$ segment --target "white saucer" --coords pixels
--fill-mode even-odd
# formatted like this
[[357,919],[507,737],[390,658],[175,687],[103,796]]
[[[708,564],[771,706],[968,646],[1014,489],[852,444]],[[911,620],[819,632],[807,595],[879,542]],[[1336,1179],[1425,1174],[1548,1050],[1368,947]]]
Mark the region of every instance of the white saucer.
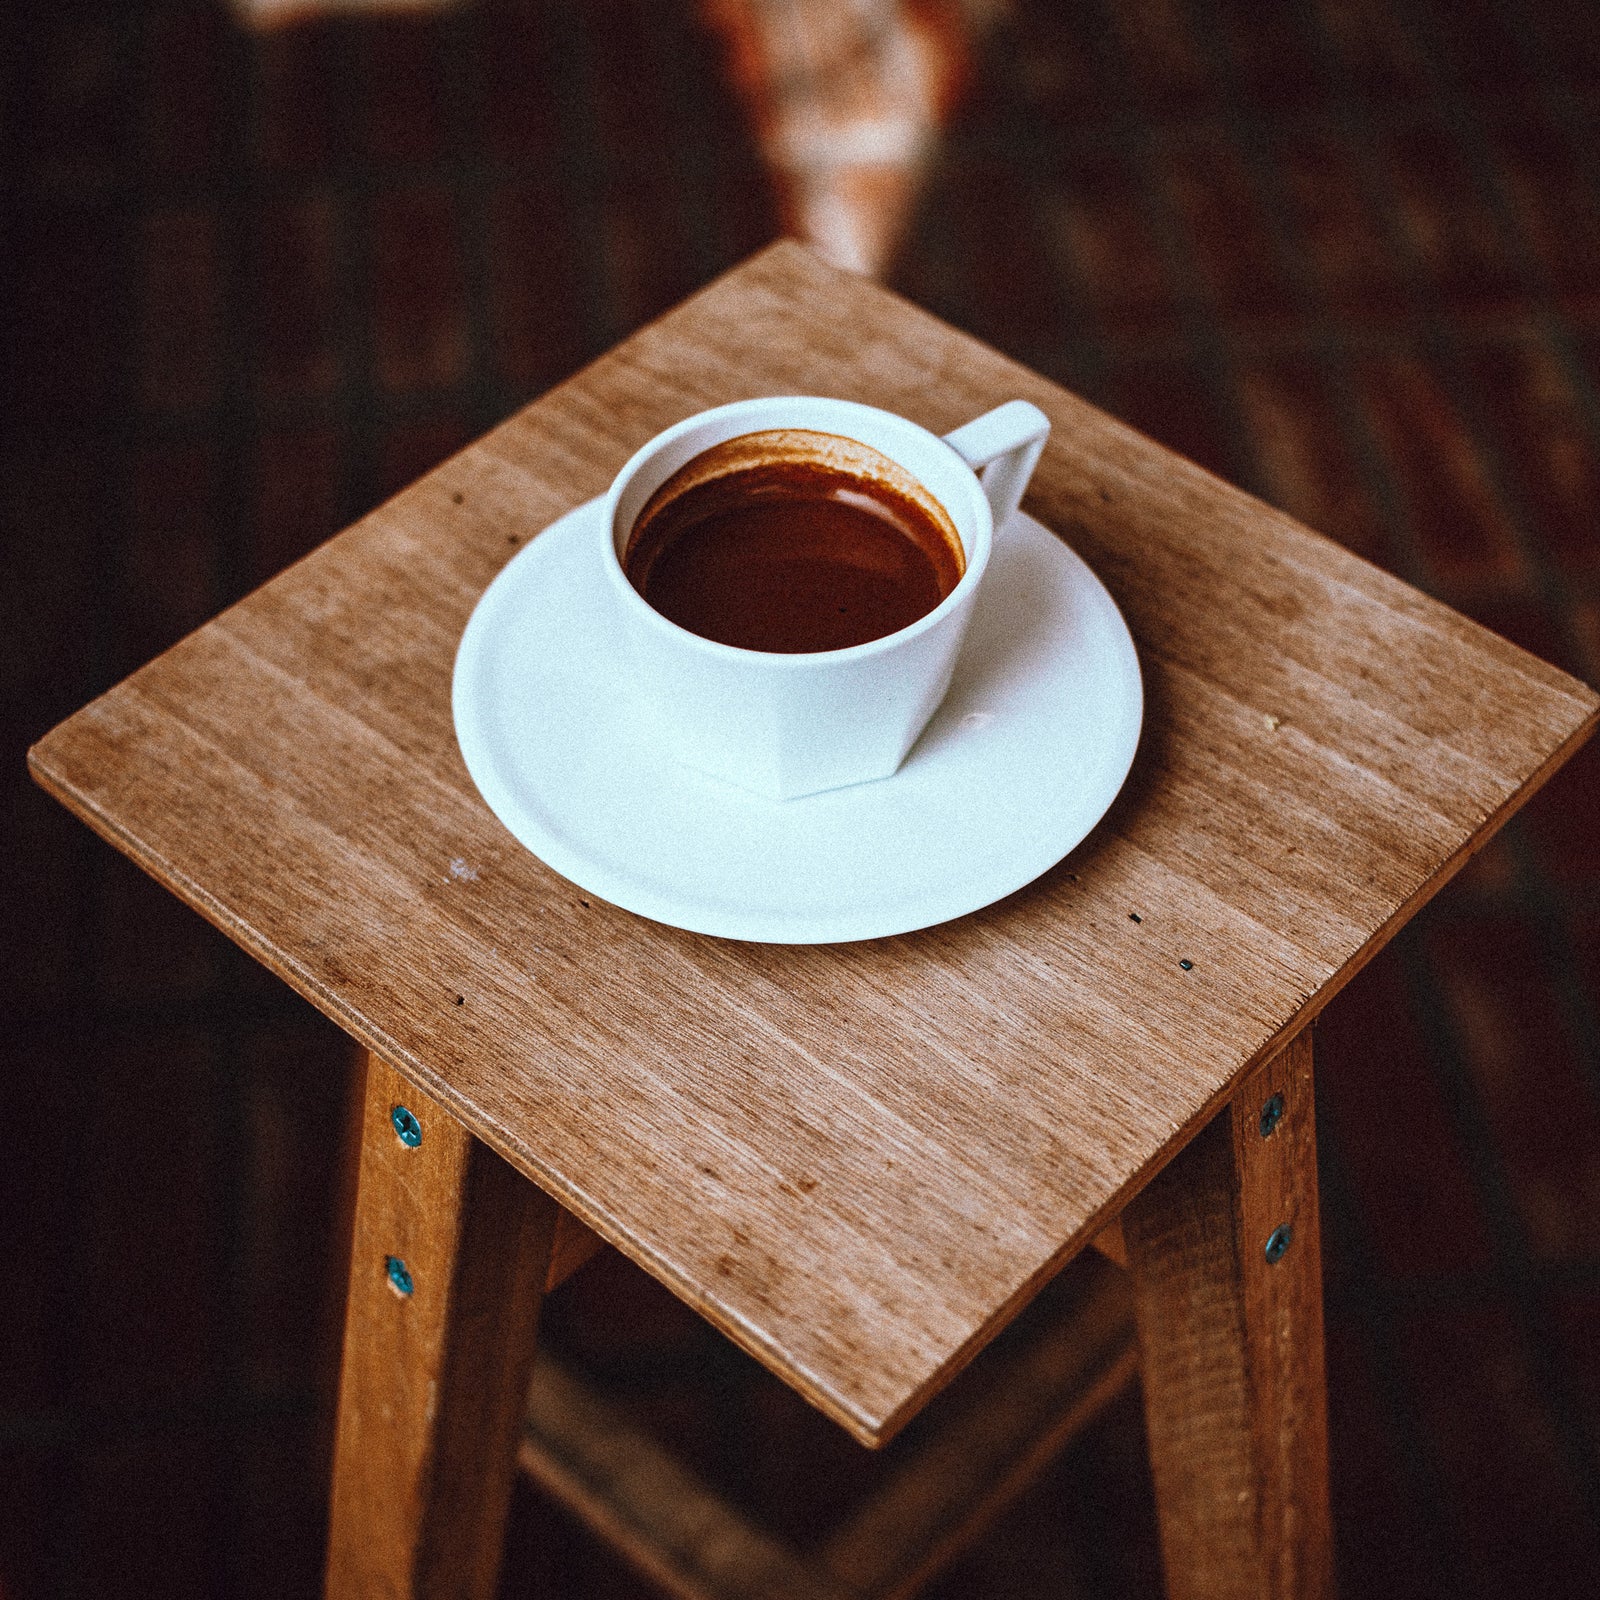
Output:
[[511,561],[482,596],[461,639],[453,675],[453,720],[466,766],[490,809],[523,845],[578,887],[630,911],[676,927],[729,938],[778,943],[827,943],[886,936],[940,923],[990,904],[1033,880],[1077,845],[1109,808],[1130,769],[1142,722],[1142,682],[1133,643],[1116,605],[1089,568],[1041,524],[1020,513],[1000,531],[950,693],[900,770],[888,779],[786,801],[767,800],[682,767],[660,744],[633,705],[607,625],[609,602],[597,553],[597,500],[560,518]]

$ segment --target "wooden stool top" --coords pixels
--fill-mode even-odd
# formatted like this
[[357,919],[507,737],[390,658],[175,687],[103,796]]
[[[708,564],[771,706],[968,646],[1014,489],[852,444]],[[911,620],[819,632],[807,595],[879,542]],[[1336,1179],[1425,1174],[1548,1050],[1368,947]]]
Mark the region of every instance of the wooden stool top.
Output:
[[[1600,701],[1582,685],[894,296],[779,244],[639,333],[159,658],[48,735],[30,755],[38,780],[128,855],[456,1114],[464,1125],[866,1442],[901,1424],[1208,1120],[1243,1071],[1278,1050],[1593,730]],[[1026,504],[1100,574],[1128,618],[1146,674],[1147,726],[1128,786],[1108,817],[1064,863],[1000,905],[924,933],[841,947],[761,947],[678,932],[591,900],[516,844],[479,799],[457,752],[449,700],[454,649],[476,599],[523,540],[604,487],[638,444],[688,413],[748,394],[811,392],[868,400],[944,431],[1014,396],[1044,407],[1055,427]]]

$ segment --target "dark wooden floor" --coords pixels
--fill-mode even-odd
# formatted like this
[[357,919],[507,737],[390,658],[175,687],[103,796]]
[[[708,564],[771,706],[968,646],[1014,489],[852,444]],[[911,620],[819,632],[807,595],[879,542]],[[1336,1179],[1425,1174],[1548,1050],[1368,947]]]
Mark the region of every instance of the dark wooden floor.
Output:
[[[23,3],[0,11],[0,484],[5,828],[0,1101],[0,1597],[310,1595],[317,1589],[332,1333],[336,1144],[350,1061],[338,1034],[26,785],[21,751],[51,724],[518,404],[775,233],[771,195],[689,0],[481,0],[434,22],[324,25],[252,42],[216,3]],[[1017,0],[995,31],[891,280],[915,298],[1593,683],[1600,670],[1600,7],[1482,0]],[[1330,1012],[1321,1031],[1320,1091],[1335,1509],[1346,1596],[1590,1595],[1600,1557],[1600,753],[1593,746]],[[552,1307],[550,1327],[670,1433],[804,1523],[849,1475],[839,1438],[616,1261],[580,1274]],[[1156,1591],[1156,1553],[1136,1402],[1117,1407],[937,1591],[942,1596],[1136,1596]],[[588,1597],[647,1593],[531,1494],[518,1500],[505,1592]]]

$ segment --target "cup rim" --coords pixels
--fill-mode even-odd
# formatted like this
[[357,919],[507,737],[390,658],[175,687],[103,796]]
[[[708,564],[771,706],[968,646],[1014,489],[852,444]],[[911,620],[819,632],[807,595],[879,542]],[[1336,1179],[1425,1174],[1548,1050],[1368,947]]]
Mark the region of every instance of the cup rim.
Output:
[[[758,395],[697,412],[662,430],[635,451],[613,479],[604,499],[605,562],[610,579],[632,613],[677,642],[719,659],[758,662],[780,670],[798,671],[814,664],[837,664],[863,660],[898,647],[936,627],[952,613],[962,608],[982,577],[992,551],[993,521],[990,505],[973,470],[944,438],[901,414],[858,401],[819,395]],[[898,630],[852,646],[822,651],[781,652],[762,651],[712,640],[675,623],[651,606],[629,581],[619,555],[616,523],[622,495],[641,469],[659,453],[691,431],[753,409],[787,404],[824,405],[887,421],[894,426],[909,429],[947,455],[972,484],[973,548],[966,552],[964,575],[938,605]],[[817,427],[814,431],[840,433],[876,450],[880,446],[845,429]],[[937,498],[960,530],[957,513],[936,493]],[[746,431],[765,431],[759,425]]]

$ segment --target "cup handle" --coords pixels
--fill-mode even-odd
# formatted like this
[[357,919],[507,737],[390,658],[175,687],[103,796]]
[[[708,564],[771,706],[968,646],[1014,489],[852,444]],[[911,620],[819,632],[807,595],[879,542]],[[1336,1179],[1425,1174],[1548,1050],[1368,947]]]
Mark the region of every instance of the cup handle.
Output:
[[944,436],[945,440],[978,475],[991,506],[996,533],[1018,507],[1052,426],[1045,413],[1029,402],[1013,399]]

